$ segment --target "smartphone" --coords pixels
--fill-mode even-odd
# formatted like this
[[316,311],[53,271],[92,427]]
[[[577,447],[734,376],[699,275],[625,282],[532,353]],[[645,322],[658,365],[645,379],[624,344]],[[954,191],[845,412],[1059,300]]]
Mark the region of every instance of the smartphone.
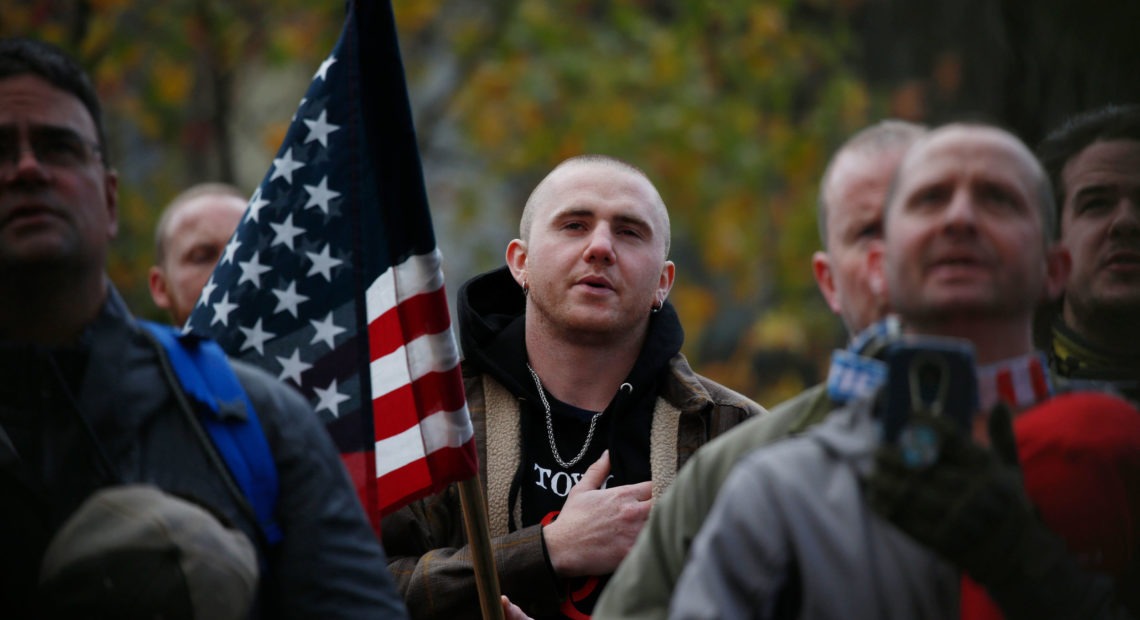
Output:
[[924,412],[933,416],[943,416],[954,420],[964,432],[969,434],[973,417],[979,406],[979,401],[973,344],[966,340],[938,337],[907,337],[887,347],[885,358],[888,371],[883,404],[883,441],[897,443],[901,434],[907,429],[913,413]]

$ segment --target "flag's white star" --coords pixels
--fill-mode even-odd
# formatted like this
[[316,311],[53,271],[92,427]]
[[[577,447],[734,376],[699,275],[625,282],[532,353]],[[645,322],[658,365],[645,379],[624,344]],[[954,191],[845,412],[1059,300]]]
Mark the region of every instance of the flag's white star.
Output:
[[228,316],[238,305],[228,302],[228,290],[219,302],[213,304],[215,315],[211,321],[210,325],[220,322],[224,326],[228,326]]
[[280,224],[274,223],[269,223],[274,232],[274,238],[270,245],[272,247],[278,245],[286,245],[290,251],[295,251],[294,244],[294,239],[298,236],[305,234],[305,229],[293,226],[293,215],[291,212],[286,218],[284,222]]
[[207,282],[203,287],[196,305],[205,305],[208,301],[209,298],[216,289],[217,285],[214,281],[214,277],[212,273]]
[[331,257],[329,251],[330,246],[326,244],[320,253],[306,252],[306,254],[313,263],[306,276],[312,276],[319,272],[326,280],[331,282],[331,270],[344,262],[340,259]]
[[328,135],[337,130],[341,127],[326,122],[327,110],[322,110],[319,116],[315,121],[305,119],[304,122],[309,129],[309,133],[305,140],[306,144],[314,140],[320,141],[321,145],[326,148],[328,147]]
[[300,360],[299,349],[295,349],[291,357],[287,358],[275,356],[277,360],[282,366],[282,371],[277,378],[281,379],[291,379],[296,386],[301,386],[301,374],[305,371],[312,367],[313,365]]
[[262,329],[262,319],[259,318],[253,328],[238,327],[245,336],[245,341],[241,347],[240,352],[250,348],[255,348],[260,355],[264,355],[264,344],[275,336],[273,333],[267,332]]
[[346,331],[346,328],[340,327],[335,324],[333,320],[333,313],[329,312],[324,321],[310,320],[316,332],[309,344],[315,344],[319,341],[324,341],[330,349],[335,348],[335,337],[340,334]]
[[234,235],[225,247],[223,255],[219,263],[219,265],[225,264],[233,261],[235,257],[237,249],[240,247],[240,243],[236,235]]
[[259,187],[250,199],[246,216],[247,219],[257,222],[258,220],[260,210],[264,207],[270,204],[270,201],[262,199],[262,195],[261,188]]
[[272,269],[270,266],[260,264],[258,251],[254,253],[250,260],[246,262],[238,262],[238,265],[242,272],[238,282],[239,285],[247,281],[252,282],[256,288],[260,288],[260,275]]
[[339,404],[351,398],[338,392],[337,380],[335,378],[328,388],[322,389],[317,387],[313,387],[318,397],[318,402],[314,410],[318,412],[324,409],[328,409],[334,417],[339,417]]
[[292,158],[292,147],[286,150],[281,158],[273,159],[274,171],[270,179],[272,181],[283,176],[290,185],[293,180],[292,173],[306,165],[302,162]]
[[278,298],[278,303],[274,311],[276,313],[286,310],[290,312],[295,318],[298,316],[298,308],[299,304],[309,299],[309,297],[296,293],[296,282],[291,282],[285,289],[275,289],[271,292]]
[[336,61],[335,56],[330,56],[322,62],[313,79],[319,78],[323,80],[327,80],[327,71]]
[[329,202],[334,199],[340,196],[340,192],[329,190],[327,186],[328,179],[327,175],[321,179],[320,184],[316,186],[310,185],[304,185],[304,188],[310,197],[305,206],[306,209],[314,206],[319,207],[327,216],[329,213]]

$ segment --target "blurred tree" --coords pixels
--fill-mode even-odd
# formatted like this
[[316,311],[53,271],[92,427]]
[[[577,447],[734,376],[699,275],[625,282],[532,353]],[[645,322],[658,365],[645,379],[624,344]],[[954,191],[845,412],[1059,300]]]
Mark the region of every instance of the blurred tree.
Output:
[[[488,231],[471,237],[483,249],[472,253],[460,278],[500,263],[528,191],[559,160],[584,152],[608,153],[644,168],[671,209],[678,278],[673,297],[688,332],[686,351],[703,371],[754,395],[763,391],[755,368],[762,368],[765,384],[785,386],[769,395],[768,401],[803,387],[802,366],[815,367],[818,354],[838,342],[838,327],[819,301],[807,259],[817,246],[814,211],[815,185],[831,147],[872,116],[872,99],[851,66],[852,39],[845,8],[828,2],[730,1],[716,3],[625,1],[558,3],[534,0],[494,3],[475,10],[466,2],[432,2],[438,14],[427,17],[423,2],[396,1],[397,16],[417,15],[401,24],[405,58],[413,83],[431,84],[432,94],[419,100],[417,121],[431,185],[451,175],[431,173],[474,165],[479,174],[463,178],[465,191],[449,191],[451,221],[461,229]],[[765,348],[778,348],[801,360],[783,383],[770,375],[780,370],[754,356]],[[426,98],[450,120],[445,129],[421,111]],[[796,317],[794,338],[763,327],[766,323],[787,325],[786,316]]]
[[[258,118],[253,122],[241,112],[244,94],[242,80],[278,68],[315,68],[334,43],[344,11],[341,4],[280,0],[271,3],[248,0],[171,0],[159,3],[141,3],[124,0],[6,0],[0,18],[0,36],[33,36],[59,44],[79,58],[91,73],[104,104],[111,163],[120,172],[120,235],[108,269],[136,313],[161,319],[146,291],[145,274],[153,259],[153,227],[162,206],[181,189],[200,180],[221,180],[252,189],[265,171],[305,85],[297,83],[276,116]],[[241,143],[256,142],[257,176],[239,178],[237,158],[252,156]]]
[[[821,303],[810,273],[809,256],[818,246],[814,211],[817,180],[831,150],[850,133],[886,114],[935,122],[974,112],[1012,127],[1031,143],[1068,113],[1109,100],[1136,100],[1140,82],[1128,78],[1139,42],[1127,32],[1139,16],[1136,2],[1111,0],[1091,8],[1069,0],[1024,3],[1013,0],[797,0],[586,0],[570,3],[541,0],[393,0],[436,226],[452,292],[466,277],[501,264],[527,193],[562,158],[589,151],[610,154],[642,167],[656,183],[671,210],[678,279],[673,297],[687,330],[686,353],[700,370],[770,405],[819,378],[829,350],[843,339],[840,326]],[[90,69],[105,102],[112,160],[122,175],[121,232],[111,273],[137,312],[157,318],[145,290],[144,272],[151,259],[153,225],[159,208],[185,185],[204,180],[226,180],[252,190],[264,174],[310,77],[339,35],[344,4],[301,0],[170,0],[159,4],[112,0],[4,0],[0,36],[31,35],[57,42],[76,54]]]
[[[500,264],[527,192],[558,160],[583,152],[609,153],[645,168],[673,211],[674,253],[681,273],[673,296],[689,332],[686,350],[706,371],[748,392],[760,388],[753,368],[760,368],[767,385],[784,385],[787,393],[813,377],[814,358],[835,343],[835,325],[817,299],[806,257],[815,246],[814,185],[830,147],[868,119],[872,100],[850,67],[851,38],[845,11],[826,2],[730,1],[713,4],[634,0],[555,3],[538,0],[501,0],[479,3],[450,0],[398,0],[394,1],[437,227],[449,260],[452,287],[478,271]],[[138,312],[153,314],[142,277],[151,259],[151,232],[159,207],[181,187],[203,179],[219,179],[252,188],[264,172],[305,83],[281,78],[286,88],[267,94],[264,75],[292,65],[310,73],[331,47],[341,24],[341,3],[178,0],[154,5],[111,0],[10,0],[0,20],[0,35],[31,34],[59,43],[78,55],[91,71],[106,104],[113,162],[122,172],[122,232],[111,273]],[[790,381],[777,378],[771,360],[795,359]],[[250,112],[268,98],[278,100],[273,114]],[[783,354],[756,356],[773,347]]]

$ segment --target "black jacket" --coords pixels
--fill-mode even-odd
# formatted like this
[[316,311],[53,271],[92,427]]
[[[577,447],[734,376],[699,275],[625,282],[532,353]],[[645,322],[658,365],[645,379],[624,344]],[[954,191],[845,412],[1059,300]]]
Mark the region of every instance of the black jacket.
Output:
[[65,351],[0,343],[0,449],[0,608],[9,617],[35,617],[32,607],[41,556],[51,536],[82,501],[96,489],[119,483],[147,483],[203,504],[242,529],[257,545],[265,567],[258,599],[261,616],[277,618],[404,618],[406,613],[386,573],[384,554],[369,526],[331,440],[310,407],[299,394],[262,371],[236,361],[232,364],[259,417],[277,467],[279,490],[276,518],[285,540],[268,550],[225,482],[226,473],[208,461],[207,445],[197,439],[191,423],[177,406],[172,388],[159,364],[159,349],[138,327],[112,286],[106,302],[75,348]]

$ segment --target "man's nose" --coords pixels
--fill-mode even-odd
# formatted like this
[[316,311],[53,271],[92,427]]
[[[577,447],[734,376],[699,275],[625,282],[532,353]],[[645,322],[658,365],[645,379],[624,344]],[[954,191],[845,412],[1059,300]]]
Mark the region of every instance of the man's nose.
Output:
[[976,204],[969,192],[958,188],[951,197],[943,213],[943,219],[946,226],[955,229],[972,229],[976,222]]
[[1136,196],[1127,196],[1122,198],[1115,211],[1111,225],[1110,232],[1113,236],[1124,235],[1140,236],[1140,197]]
[[610,265],[614,263],[616,259],[613,242],[613,234],[611,229],[605,225],[600,225],[593,230],[590,236],[589,243],[586,249],[585,258],[587,262],[602,262],[603,264]]
[[4,147],[0,148],[3,152],[0,156],[0,177],[7,178],[14,176],[23,177],[30,173],[43,175],[45,171],[44,163],[37,156],[33,147],[25,136],[21,136]]

